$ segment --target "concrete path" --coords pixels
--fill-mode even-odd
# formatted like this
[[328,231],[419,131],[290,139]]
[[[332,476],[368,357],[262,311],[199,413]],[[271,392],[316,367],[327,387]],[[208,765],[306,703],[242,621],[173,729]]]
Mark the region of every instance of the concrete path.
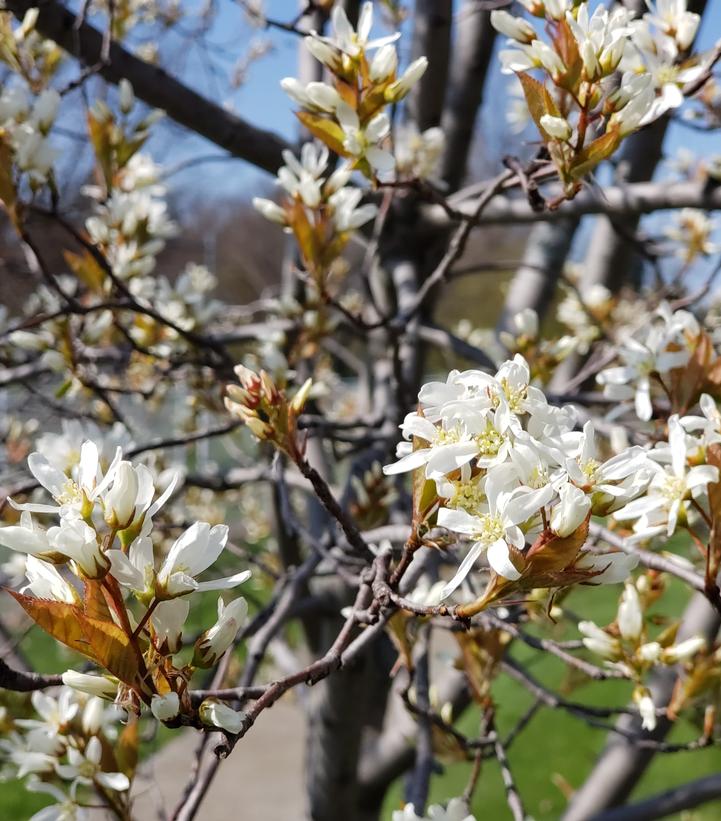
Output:
[[[303,759],[304,755],[304,721],[299,708],[289,699],[283,699],[262,715],[247,736],[220,767],[212,786],[197,816],[198,821],[304,821]],[[137,794],[133,813],[134,821],[158,821],[158,806],[172,810],[180,796],[192,764],[198,733],[188,731],[182,733],[142,766],[136,781]]]

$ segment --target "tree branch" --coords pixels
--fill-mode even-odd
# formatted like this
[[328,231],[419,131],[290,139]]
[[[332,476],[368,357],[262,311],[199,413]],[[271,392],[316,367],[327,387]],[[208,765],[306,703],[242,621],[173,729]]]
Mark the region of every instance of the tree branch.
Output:
[[233,155],[273,174],[282,163],[281,151],[290,146],[276,134],[256,128],[241,118],[218,106],[185,85],[162,69],[145,62],[115,42],[111,43],[107,61],[103,61],[103,35],[94,27],[84,22],[76,26],[76,14],[53,0],[38,3],[33,0],[8,0],[5,7],[21,20],[30,8],[40,7],[36,27],[40,34],[53,40],[84,64],[91,66],[100,65],[98,73],[108,81],[116,84],[123,78],[130,82],[137,97],[149,105],[164,110],[171,119],[211,141]]

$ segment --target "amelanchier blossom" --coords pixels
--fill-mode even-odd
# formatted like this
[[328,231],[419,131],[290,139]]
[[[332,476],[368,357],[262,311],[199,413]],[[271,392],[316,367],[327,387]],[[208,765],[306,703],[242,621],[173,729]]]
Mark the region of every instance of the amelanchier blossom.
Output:
[[[408,415],[401,426],[406,440],[398,445],[399,461],[383,469],[388,476],[415,470],[435,485],[437,504],[431,522],[470,541],[471,547],[442,593],[445,598],[459,588],[483,555],[498,578],[529,587],[559,587],[581,581],[599,584],[621,582],[637,564],[637,556],[614,553],[597,556],[583,548],[589,516],[612,514],[619,522],[633,522],[634,538],[649,538],[662,532],[671,535],[692,513],[691,505],[709,506],[705,495],[708,483],[718,481],[718,468],[700,463],[706,452],[703,441],[696,441],[674,415],[669,422],[669,440],[652,448],[629,446],[607,459],[599,458],[593,424],[587,421],[581,433],[575,430],[573,409],[551,406],[541,390],[530,384],[529,368],[522,356],[503,363],[494,376],[480,371],[451,372],[445,382],[430,382],[419,389],[419,410]],[[658,327],[644,331],[657,336],[656,347],[674,363],[688,358],[688,348],[664,352],[672,340],[678,349],[696,320],[661,310]],[[712,399],[704,398],[704,417],[686,417],[686,429],[699,431],[708,439],[719,418]],[[546,569],[555,549],[566,563],[549,576]]]
[[584,645],[593,653],[604,659],[607,665],[621,672],[636,684],[632,696],[637,706],[644,729],[651,731],[657,726],[657,711],[650,691],[645,682],[647,676],[655,667],[664,665],[671,666],[688,662],[706,646],[706,640],[700,636],[692,636],[676,643],[675,639],[676,631],[665,631],[653,639],[649,639],[644,611],[654,599],[648,595],[647,578],[641,575],[635,584],[629,581],[625,585],[619,602],[615,623],[605,630],[591,621],[581,621],[578,625]]
[[[157,555],[165,540],[154,529],[154,520],[176,487],[173,479],[156,499],[156,478],[148,467],[123,460],[120,448],[104,473],[100,468],[98,448],[88,440],[82,444],[75,464],[65,459],[63,471],[36,451],[27,460],[36,479],[54,496],[55,505],[32,503],[17,505],[22,511],[19,524],[0,528],[0,544],[26,555],[26,583],[14,597],[32,618],[52,636],[94,661],[99,670],[93,674],[68,670],[62,677],[67,687],[57,704],[38,691],[33,697],[46,725],[64,728],[78,709],[71,693],[85,693],[101,699],[114,700],[130,713],[139,713],[143,703],[158,720],[169,721],[182,712],[198,725],[204,722],[185,694],[195,666],[212,667],[232,644],[247,615],[247,602],[240,597],[226,605],[218,602],[218,621],[197,640],[194,661],[176,668],[172,657],[179,651],[192,596],[200,591],[232,589],[250,577],[247,569],[221,578],[197,579],[218,560],[228,540],[228,526],[195,521],[175,539],[163,557]],[[68,762],[57,773],[76,784],[95,782],[110,789],[126,790],[119,773],[110,780],[101,771],[96,743],[68,753]],[[56,517],[58,524],[45,529],[33,521],[32,514]],[[146,670],[163,668],[162,677],[153,679]]]
[[[123,712],[96,697],[90,697],[67,686],[46,692],[34,691],[31,700],[36,717],[23,719],[5,717],[3,738],[0,742],[0,756],[6,775],[27,779],[26,786],[30,791],[46,793],[56,802],[39,812],[32,818],[48,821],[52,819],[76,819],[84,817],[83,806],[112,806],[116,812],[128,812],[130,779],[126,773],[120,771],[120,763],[114,752],[119,732],[119,721]],[[125,761],[124,768],[132,774]]]
[[604,388],[604,396],[620,402],[613,415],[621,415],[627,406],[622,403],[632,399],[637,417],[644,421],[650,420],[653,414],[652,398],[654,391],[659,394],[663,389],[663,381],[671,370],[683,367],[689,360],[700,331],[699,323],[692,314],[682,310],[672,311],[665,302],[659,308],[651,323],[644,321],[637,330],[624,336],[618,345],[618,357],[624,364],[605,369],[598,374],[597,380]]
[[313,134],[372,180],[393,170],[395,160],[385,144],[390,132],[390,119],[384,108],[402,100],[424,73],[428,63],[426,57],[418,58],[398,77],[398,56],[394,44],[400,33],[373,40],[369,39],[373,21],[373,3],[365,2],[361,8],[357,29],[352,28],[342,4],[334,4],[331,14],[332,35],[326,36],[313,32],[305,40],[305,45],[314,57],[326,66],[332,78],[333,85],[313,81],[305,86],[294,78],[285,78],[281,83],[283,88],[304,110],[299,113],[299,119]]
[[[694,39],[699,17],[686,10],[686,0],[659,3],[640,19],[633,19],[633,13],[619,4],[609,9],[601,3],[592,10],[590,2],[538,2],[530,1],[523,4],[535,18],[540,18],[546,25],[538,25],[500,9],[491,12],[491,22],[498,32],[508,38],[507,45],[499,54],[504,72],[517,74],[523,88],[528,108],[561,178],[565,196],[573,196],[579,189],[581,180],[601,162],[613,154],[627,136],[683,102],[683,85],[700,76],[703,69],[699,63],[687,60],[685,53]],[[612,80],[617,71],[624,74],[620,85]]]

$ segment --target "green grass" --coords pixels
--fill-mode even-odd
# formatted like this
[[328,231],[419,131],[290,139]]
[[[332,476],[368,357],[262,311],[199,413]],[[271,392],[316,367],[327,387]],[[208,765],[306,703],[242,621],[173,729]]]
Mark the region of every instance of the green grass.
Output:
[[[580,787],[607,739],[605,731],[595,729],[564,711],[541,708],[508,751],[509,762],[527,811],[536,821],[554,821],[561,817],[567,802],[564,792]],[[516,643],[511,655],[542,684],[572,700],[590,705],[623,706],[629,700],[631,686],[625,681],[590,682],[574,688],[562,663],[553,657]],[[690,753],[658,754],[635,790],[633,798],[638,799],[664,790],[688,780],[717,772],[721,762],[717,748]],[[473,809],[479,821],[504,821],[510,817],[499,767],[493,759],[484,762],[474,797]],[[497,727],[503,737],[531,705],[532,699],[524,687],[502,673],[494,683],[492,691],[497,707]],[[568,609],[604,625],[613,619],[620,590],[619,586],[577,589],[565,601]],[[433,778],[430,796],[431,802],[443,803],[451,796],[461,794],[466,786],[471,768],[470,762],[444,764],[443,773]],[[654,612],[661,616],[681,613],[688,593],[681,585],[672,584]],[[721,815],[721,802],[715,802],[682,817],[684,821],[716,821]],[[396,783],[386,799],[383,818],[390,818],[391,811],[403,804],[403,783]],[[472,737],[478,735],[478,709],[471,707],[459,723],[458,728]],[[682,741],[698,737],[700,730],[681,719],[668,739]],[[578,633],[572,627],[553,636],[558,639],[579,638]]]

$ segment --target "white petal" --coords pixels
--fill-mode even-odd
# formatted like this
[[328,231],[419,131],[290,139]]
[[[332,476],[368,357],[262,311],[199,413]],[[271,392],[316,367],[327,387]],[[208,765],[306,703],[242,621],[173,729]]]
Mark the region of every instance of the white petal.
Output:
[[481,542],[475,542],[472,546],[468,553],[463,560],[456,573],[453,577],[443,588],[440,595],[441,600],[447,598],[463,581],[470,571],[473,565],[483,550],[485,545]]
[[521,574],[513,564],[511,560],[508,546],[504,539],[499,539],[491,545],[488,549],[487,555],[489,564],[494,571],[500,576],[513,581],[520,578]]

